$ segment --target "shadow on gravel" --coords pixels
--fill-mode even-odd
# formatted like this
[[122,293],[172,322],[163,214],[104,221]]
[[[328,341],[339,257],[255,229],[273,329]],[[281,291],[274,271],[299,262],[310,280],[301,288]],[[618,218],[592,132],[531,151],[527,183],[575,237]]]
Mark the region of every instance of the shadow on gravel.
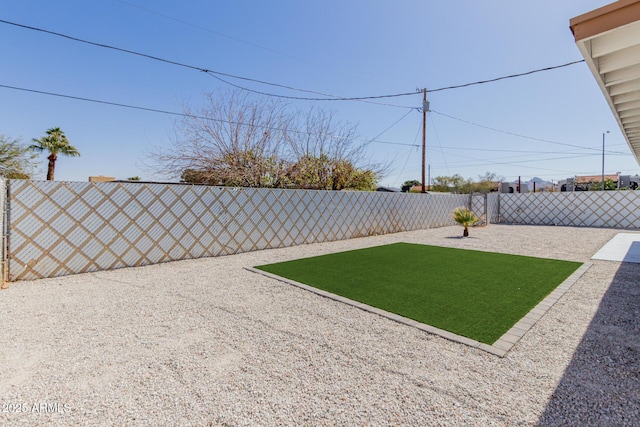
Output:
[[609,426],[637,425],[640,415],[640,264],[622,263],[601,302],[597,312],[589,326],[558,386],[539,421],[540,426],[582,425]]

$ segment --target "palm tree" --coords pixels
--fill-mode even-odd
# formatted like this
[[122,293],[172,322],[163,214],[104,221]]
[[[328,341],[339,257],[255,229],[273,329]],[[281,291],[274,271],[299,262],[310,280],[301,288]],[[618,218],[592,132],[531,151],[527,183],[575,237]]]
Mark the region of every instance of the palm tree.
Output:
[[453,212],[453,219],[459,224],[464,227],[463,237],[469,237],[468,227],[472,226],[479,222],[480,220],[475,214],[468,209],[464,207],[458,207]]
[[47,172],[47,180],[54,180],[55,163],[57,159],[58,154],[75,157],[79,157],[80,154],[76,147],[72,146],[69,142],[63,131],[58,127],[57,127],[46,130],[46,136],[32,140],[35,144],[30,146],[29,149],[39,152],[46,151],[50,153],[48,157],[49,162]]

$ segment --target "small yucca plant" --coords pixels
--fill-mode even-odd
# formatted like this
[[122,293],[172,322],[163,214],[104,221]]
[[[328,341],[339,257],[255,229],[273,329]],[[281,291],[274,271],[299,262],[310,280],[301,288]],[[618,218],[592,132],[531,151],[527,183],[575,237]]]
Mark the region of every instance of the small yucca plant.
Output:
[[480,220],[475,214],[465,207],[457,207],[453,212],[453,219],[459,224],[464,227],[463,237],[469,237],[468,227],[472,226],[479,222]]

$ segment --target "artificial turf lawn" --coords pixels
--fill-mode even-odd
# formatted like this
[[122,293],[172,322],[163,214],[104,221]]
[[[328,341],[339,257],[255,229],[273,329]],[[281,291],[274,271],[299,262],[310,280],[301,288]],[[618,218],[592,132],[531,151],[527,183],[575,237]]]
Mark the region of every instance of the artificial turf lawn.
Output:
[[569,276],[583,264],[576,262],[404,243],[386,245],[260,266],[256,268],[382,309],[442,329],[491,345]]

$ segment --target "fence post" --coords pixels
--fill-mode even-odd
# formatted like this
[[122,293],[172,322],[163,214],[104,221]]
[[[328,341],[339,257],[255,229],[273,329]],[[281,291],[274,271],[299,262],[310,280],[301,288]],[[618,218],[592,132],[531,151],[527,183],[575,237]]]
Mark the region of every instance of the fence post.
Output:
[[488,214],[488,193],[484,193],[484,209],[485,225],[489,225],[490,224],[490,220]]

